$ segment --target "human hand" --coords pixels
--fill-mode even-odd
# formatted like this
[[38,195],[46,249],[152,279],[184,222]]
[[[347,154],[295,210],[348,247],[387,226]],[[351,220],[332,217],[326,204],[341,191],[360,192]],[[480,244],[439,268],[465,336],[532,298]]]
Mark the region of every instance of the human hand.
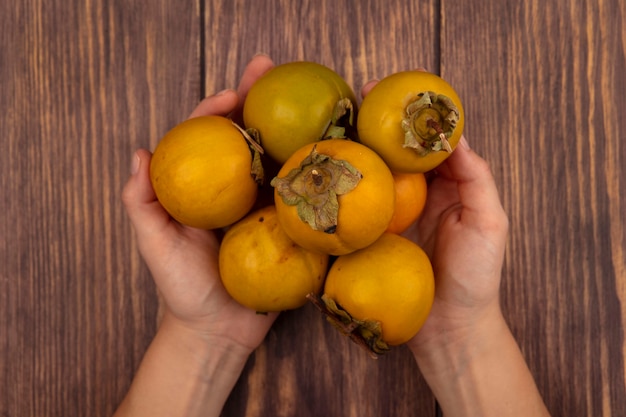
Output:
[[[420,218],[405,234],[424,249],[432,261],[436,279],[436,293],[434,303],[429,317],[420,331],[408,344],[415,353],[427,352],[453,340],[466,339],[466,335],[489,321],[500,324],[499,290],[508,226],[508,220],[500,202],[495,183],[487,163],[470,149],[466,140],[462,138],[459,145],[446,161],[436,169],[436,175],[429,185],[426,205]],[[362,95],[366,95],[377,82],[373,81],[363,86]]]
[[[209,337],[212,343],[230,346],[234,344],[250,354],[261,342],[278,314],[261,315],[240,305],[229,296],[221,283],[218,266],[219,242],[215,232],[183,226],[171,218],[157,200],[149,178],[150,153],[146,150],[138,150],[134,157],[132,175],[125,186],[122,197],[135,231],[140,252],[151,272],[165,306],[165,314],[169,322],[188,329],[202,337]],[[245,69],[237,91],[227,90],[204,99],[191,114],[190,118],[209,114],[232,115],[240,111],[249,88],[259,77],[274,65],[267,56],[260,55],[253,58]]]
[[[499,293],[506,241],[508,232],[508,219],[501,204],[494,179],[486,162],[470,149],[464,137],[450,156],[434,171],[435,176],[429,184],[426,205],[420,217],[405,234],[425,249],[432,262],[436,283],[435,299],[429,316],[420,331],[407,344],[411,350],[424,377],[446,416],[550,416],[517,343],[503,317],[499,302]],[[366,94],[376,82],[370,82],[363,87],[362,94]]]
[[423,247],[432,261],[436,279],[436,292],[432,310],[426,323],[409,345],[415,352],[431,349],[453,340],[466,339],[468,335],[487,323],[500,323],[501,317],[499,301],[499,292],[508,228],[508,219],[500,202],[495,183],[487,163],[469,148],[464,136],[456,149],[445,162],[436,169],[436,175],[429,185],[426,205],[420,218],[407,234]]

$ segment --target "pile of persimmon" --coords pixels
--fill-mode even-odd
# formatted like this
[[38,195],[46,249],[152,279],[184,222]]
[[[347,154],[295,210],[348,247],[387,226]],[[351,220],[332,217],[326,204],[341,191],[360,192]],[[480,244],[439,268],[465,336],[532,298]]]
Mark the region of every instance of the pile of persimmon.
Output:
[[419,331],[429,314],[436,292],[430,259],[417,244],[401,235],[418,219],[426,203],[427,191],[425,173],[437,167],[452,153],[460,139],[465,117],[459,96],[448,83],[436,75],[422,71],[406,71],[393,74],[378,82],[358,106],[352,88],[335,71],[314,62],[291,62],[274,67],[253,84],[244,102],[242,126],[222,116],[203,116],[188,120],[171,129],[156,146],[149,171],[157,198],[173,219],[189,227],[224,230],[219,257],[219,270],[224,287],[235,300],[257,312],[281,311],[298,308],[312,300],[341,331],[376,355],[409,340]]

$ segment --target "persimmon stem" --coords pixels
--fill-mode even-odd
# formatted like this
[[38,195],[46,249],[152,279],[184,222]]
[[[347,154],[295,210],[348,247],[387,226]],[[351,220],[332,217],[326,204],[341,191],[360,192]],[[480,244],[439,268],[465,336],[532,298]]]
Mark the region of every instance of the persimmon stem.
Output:
[[438,134],[441,141],[443,150],[450,153],[452,152],[452,149],[443,130],[439,124],[433,119],[429,119],[426,124],[427,124],[427,127],[434,129]]
[[405,132],[405,138],[404,147],[412,149],[420,155],[424,156],[430,153],[439,151],[452,152],[452,148],[447,138],[452,136],[460,117],[459,110],[447,96],[437,94],[433,92],[427,91],[416,95],[414,100],[407,105],[405,117],[402,121],[402,127]]
[[264,150],[260,144],[244,129],[236,123],[233,120],[232,124],[239,130],[242,135],[252,148],[261,154],[261,155],[264,154]]
[[356,322],[345,323],[332,312],[328,308],[316,293],[309,293],[306,297],[325,317],[327,321],[335,327],[343,335],[349,338],[350,341],[354,343],[360,348],[367,353],[370,358],[377,359],[383,353],[374,351],[368,344],[366,340],[356,331],[359,326]]
[[321,186],[324,180],[322,175],[315,169],[314,168],[311,172],[313,181],[316,186]]

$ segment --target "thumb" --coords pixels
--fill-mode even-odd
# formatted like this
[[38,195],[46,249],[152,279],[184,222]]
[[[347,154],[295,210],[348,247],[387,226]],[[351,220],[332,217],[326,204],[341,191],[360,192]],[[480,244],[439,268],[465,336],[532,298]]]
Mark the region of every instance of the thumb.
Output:
[[460,143],[453,153],[444,163],[440,174],[457,183],[457,189],[461,204],[463,208],[460,219],[462,223],[480,230],[483,234],[505,240],[508,229],[508,218],[501,203],[496,183],[487,162],[472,150],[463,137]]
[[168,214],[158,201],[150,180],[149,171],[151,157],[151,153],[144,149],[140,149],[134,154],[131,171],[131,176],[124,187],[122,194],[122,200],[124,204],[128,215],[136,232],[141,247],[143,242],[152,240],[161,235],[165,228],[170,224],[171,220]]
[[437,170],[439,174],[448,179],[457,182],[459,195],[464,208],[479,213],[487,215],[501,206],[498,190],[489,166],[487,162],[477,154],[471,150],[465,138],[462,137],[459,145],[448,159]]

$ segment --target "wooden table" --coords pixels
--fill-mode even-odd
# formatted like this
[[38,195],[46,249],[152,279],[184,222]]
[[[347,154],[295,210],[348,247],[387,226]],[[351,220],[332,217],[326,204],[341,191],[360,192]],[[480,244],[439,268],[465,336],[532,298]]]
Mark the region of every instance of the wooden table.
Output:
[[[112,1],[20,0],[0,3],[0,183],[0,416],[110,416],[124,395],[154,331],[158,305],[152,280],[138,253],[131,228],[120,201],[120,191],[128,176],[132,152],[139,147],[153,148],[165,131],[186,117],[202,96],[236,85],[246,63],[256,52],[268,52],[277,63],[306,59],[334,67],[357,91],[366,80],[421,66],[440,74],[459,90],[467,111],[466,134],[473,148],[490,162],[511,224],[502,288],[503,309],[553,416],[626,416],[626,167],[626,57],[626,2],[619,0],[485,1],[317,0],[138,0]],[[223,416],[435,416],[435,403],[407,349],[401,348],[374,362],[325,323],[311,305],[282,315],[251,359],[224,410]]]

